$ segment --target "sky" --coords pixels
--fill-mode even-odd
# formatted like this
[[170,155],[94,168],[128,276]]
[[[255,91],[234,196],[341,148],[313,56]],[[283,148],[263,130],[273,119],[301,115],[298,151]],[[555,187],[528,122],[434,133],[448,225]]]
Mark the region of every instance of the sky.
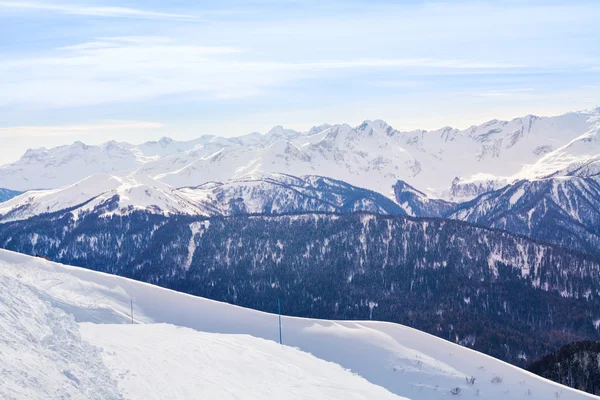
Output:
[[356,125],[367,119],[383,119],[397,129],[435,129],[445,126],[463,128],[492,119],[508,119],[529,114],[553,115],[600,106],[600,2],[595,0],[401,1],[369,0],[228,0],[212,1],[170,0],[0,1],[0,165],[17,160],[28,148],[51,147],[78,141],[94,145],[111,140],[139,143],[167,136],[182,141],[208,134],[235,136],[257,131],[265,132],[277,124],[302,131],[326,122]]

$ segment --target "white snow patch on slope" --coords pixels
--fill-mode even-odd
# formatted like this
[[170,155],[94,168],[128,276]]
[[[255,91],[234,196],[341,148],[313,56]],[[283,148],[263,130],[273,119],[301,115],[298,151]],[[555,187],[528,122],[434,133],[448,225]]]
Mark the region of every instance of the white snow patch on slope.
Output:
[[525,193],[524,188],[520,186],[510,198],[509,201],[511,206],[517,203],[517,202]]
[[[396,324],[370,321],[332,321],[297,318],[282,316],[283,344],[296,347],[323,360],[333,362],[398,395],[414,399],[446,399],[451,396],[450,391],[458,386],[461,390],[461,399],[513,399],[517,398],[544,399],[555,398],[557,392],[561,399],[593,399],[597,397],[556,384],[493,358],[410,328]],[[123,278],[54,263],[6,251],[0,249],[0,275],[12,278],[30,287],[56,307],[62,308],[73,314],[78,322],[115,323],[128,324],[130,299],[134,298],[134,315],[136,324],[168,323],[207,332],[226,334],[244,334],[277,342],[279,338],[277,315],[260,312],[192,296]],[[165,331],[149,326],[148,330],[156,329],[147,342],[140,339],[139,346],[150,348],[159,335],[166,343],[167,352],[175,348],[178,338]],[[120,357],[118,343],[96,343],[84,326],[85,339],[102,346],[110,354],[103,356],[110,367],[110,357]],[[131,369],[132,374],[143,375],[144,362],[139,362],[139,370]],[[466,384],[465,377],[476,377],[475,385]],[[502,378],[502,383],[491,383],[495,376]],[[137,352],[147,358],[145,348]],[[378,394],[366,398],[381,398]],[[173,350],[176,355],[181,350]],[[163,373],[163,368],[156,366]]]
[[206,220],[208,221],[196,222],[190,224],[191,235],[190,240],[188,246],[188,255],[184,267],[188,271],[193,261],[193,256],[196,250],[196,235],[204,232],[210,226],[210,221]]

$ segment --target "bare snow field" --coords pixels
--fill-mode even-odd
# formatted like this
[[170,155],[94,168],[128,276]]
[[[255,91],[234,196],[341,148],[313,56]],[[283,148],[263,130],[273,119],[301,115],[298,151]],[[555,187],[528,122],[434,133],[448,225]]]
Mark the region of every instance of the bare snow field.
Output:
[[[368,321],[332,321],[282,317],[284,347],[279,344],[278,316],[179,293],[140,282],[0,250],[0,399],[40,399],[59,398],[82,399],[267,399],[451,399],[599,399],[594,396],[559,385],[487,356],[402,325]],[[130,319],[130,302],[133,298],[134,325]]]

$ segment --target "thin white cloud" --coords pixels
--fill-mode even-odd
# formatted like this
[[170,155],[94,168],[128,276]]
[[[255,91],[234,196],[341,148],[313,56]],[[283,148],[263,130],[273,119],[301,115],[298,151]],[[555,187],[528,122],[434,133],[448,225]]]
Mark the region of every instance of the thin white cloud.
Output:
[[154,122],[132,121],[117,121],[104,123],[75,125],[41,126],[22,126],[6,127],[0,128],[0,138],[18,138],[33,137],[37,138],[48,137],[56,137],[80,135],[99,133],[110,131],[127,130],[152,129],[163,128],[163,124]]
[[200,21],[206,21],[198,16],[184,14],[160,12],[117,6],[84,6],[72,4],[59,4],[40,2],[18,1],[0,1],[0,8],[6,8],[33,11],[47,11],[65,14],[75,15],[104,17],[121,18],[161,19]]
[[257,60],[254,55],[239,48],[224,46],[203,46],[184,44],[161,37],[130,37],[104,38],[60,48],[53,56],[42,58],[16,59],[0,62],[0,105],[25,104],[60,107],[103,104],[142,100],[161,96],[191,93],[208,98],[239,98],[259,95],[274,87],[304,79],[316,79],[336,71],[352,73],[365,70],[396,69],[408,74],[417,74],[427,71],[433,74],[451,74],[461,71],[467,73],[513,69],[518,66],[508,64],[422,58],[401,58],[379,59],[373,58],[296,62],[283,62],[268,60]]

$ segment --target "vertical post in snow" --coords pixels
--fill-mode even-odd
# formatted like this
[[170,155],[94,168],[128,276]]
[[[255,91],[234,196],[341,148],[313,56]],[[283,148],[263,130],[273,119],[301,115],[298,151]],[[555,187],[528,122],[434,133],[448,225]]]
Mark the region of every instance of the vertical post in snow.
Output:
[[133,318],[133,301],[131,298],[130,302],[131,306],[131,324],[133,324],[134,323]]
[[281,318],[281,311],[280,300],[278,297],[278,308],[279,326],[279,339],[281,345],[282,343],[282,335]]

